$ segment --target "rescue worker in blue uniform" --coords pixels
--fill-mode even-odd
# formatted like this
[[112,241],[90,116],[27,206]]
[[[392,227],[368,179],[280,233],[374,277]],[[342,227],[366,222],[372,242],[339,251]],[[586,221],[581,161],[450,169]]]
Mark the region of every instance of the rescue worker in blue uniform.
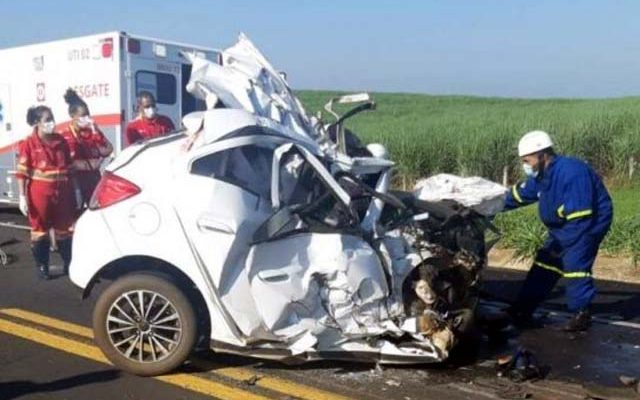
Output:
[[532,321],[532,315],[537,306],[544,301],[560,278],[566,278],[567,309],[574,314],[563,329],[572,332],[587,330],[591,323],[590,305],[596,294],[592,273],[592,269],[600,244],[609,230],[614,214],[611,199],[600,177],[587,163],[577,159],[556,154],[553,149],[553,143],[548,134],[542,131],[532,131],[523,136],[518,145],[518,150],[527,179],[522,183],[514,185],[507,195],[505,209],[508,210],[538,202],[539,216],[548,229],[548,237],[537,253],[516,301],[510,312],[515,321],[525,324]]

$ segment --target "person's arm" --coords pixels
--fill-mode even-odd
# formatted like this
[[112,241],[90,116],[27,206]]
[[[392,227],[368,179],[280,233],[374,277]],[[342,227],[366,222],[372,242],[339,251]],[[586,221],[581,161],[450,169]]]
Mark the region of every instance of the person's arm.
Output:
[[81,209],[83,206],[83,202],[81,189],[78,181],[77,174],[79,170],[71,156],[70,148],[69,144],[65,140],[63,150],[66,163],[68,170],[69,178],[72,184],[77,209]]
[[78,158],[78,153],[80,145],[79,140],[73,132],[70,127],[61,133],[67,145],[70,158],[76,170],[80,170],[85,168],[84,160]]
[[569,247],[578,241],[581,237],[587,233],[593,223],[592,218],[595,211],[594,190],[589,172],[586,168],[567,175],[562,187],[563,192],[562,195],[563,202],[557,210],[558,217],[562,219],[563,223],[562,227],[556,230],[554,235],[564,249]]
[[538,195],[537,182],[535,178],[531,177],[526,180],[527,181],[517,183],[510,188],[505,199],[505,209],[506,211],[515,209],[524,206],[532,204],[538,201]]
[[16,177],[18,181],[19,193],[21,195],[26,195],[26,183],[31,177],[33,172],[31,152],[29,147],[25,141],[21,141],[19,145],[18,154],[18,161],[17,166]]
[[94,124],[93,128],[94,130],[94,140],[97,145],[100,156],[104,158],[109,156],[113,151],[113,147],[109,140],[105,137],[102,131]]
[[125,146],[129,146],[134,143],[142,139],[138,132],[133,123],[129,123],[127,126],[125,133]]
[[163,117],[167,131],[166,131],[167,133],[172,132],[175,130],[175,125],[174,125],[172,120],[169,118],[165,116],[163,116]]
[[18,182],[19,198],[19,207],[21,212],[26,216],[28,213],[27,188],[28,181],[31,177],[32,173],[32,166],[30,150],[24,141],[19,144],[18,161],[16,176]]
[[21,196],[26,195],[26,179],[24,178],[17,178],[19,194]]

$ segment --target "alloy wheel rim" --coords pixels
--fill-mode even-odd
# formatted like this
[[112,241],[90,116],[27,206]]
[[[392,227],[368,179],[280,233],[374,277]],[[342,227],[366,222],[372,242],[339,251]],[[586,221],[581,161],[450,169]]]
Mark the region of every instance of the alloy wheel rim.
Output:
[[106,330],[111,344],[121,355],[130,360],[141,363],[148,363],[157,362],[165,359],[175,352],[181,339],[183,326],[181,318],[174,305],[165,297],[158,293],[148,290],[133,290],[122,294],[113,302],[107,314],[106,323]]

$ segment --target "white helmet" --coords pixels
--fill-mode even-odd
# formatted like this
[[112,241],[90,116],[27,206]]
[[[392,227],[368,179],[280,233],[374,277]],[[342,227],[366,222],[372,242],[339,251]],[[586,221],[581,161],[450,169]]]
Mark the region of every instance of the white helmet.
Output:
[[526,133],[520,140],[518,146],[518,154],[520,157],[535,153],[545,149],[553,147],[553,143],[550,137],[546,132],[537,130]]
[[371,143],[366,146],[366,147],[372,155],[373,157],[385,159],[388,157],[388,152],[385,146],[381,144],[377,143]]

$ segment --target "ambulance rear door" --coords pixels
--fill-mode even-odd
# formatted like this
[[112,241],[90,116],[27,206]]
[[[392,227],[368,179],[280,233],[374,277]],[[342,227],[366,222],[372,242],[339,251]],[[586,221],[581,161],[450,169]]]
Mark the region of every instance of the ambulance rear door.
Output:
[[18,146],[13,139],[13,132],[11,106],[11,88],[9,84],[5,83],[0,83],[0,186],[1,190],[0,197],[0,202],[8,201],[17,198],[16,188],[13,182],[13,177],[11,173],[15,168],[16,160],[14,149]]
[[126,42],[127,59],[128,97],[127,101],[129,105],[124,117],[127,123],[137,117],[136,97],[140,92],[145,91],[152,93],[156,100],[158,113],[169,117],[177,128],[181,125],[181,101],[182,65],[175,55],[170,53],[168,47],[148,40],[143,40],[127,37]]

